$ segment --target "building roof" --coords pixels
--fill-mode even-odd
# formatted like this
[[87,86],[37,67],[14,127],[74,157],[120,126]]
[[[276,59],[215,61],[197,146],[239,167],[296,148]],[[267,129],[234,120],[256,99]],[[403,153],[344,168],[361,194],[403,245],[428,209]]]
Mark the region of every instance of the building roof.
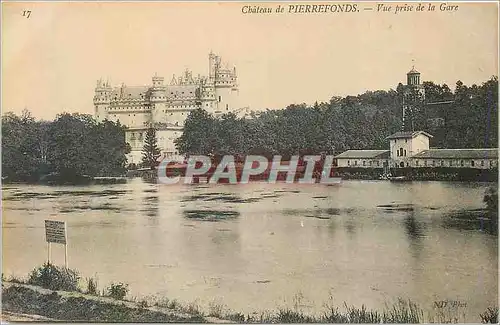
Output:
[[186,97],[195,97],[197,93],[197,88],[198,90],[199,86],[195,84],[189,84],[187,85],[171,85],[167,86],[166,91],[166,96],[170,99],[176,98],[180,99]]
[[406,74],[420,74],[420,72],[418,72],[413,66],[412,69]]
[[377,158],[381,159],[384,159],[389,157],[389,150],[348,150],[334,157],[336,158],[347,159],[349,159],[347,158],[356,159],[360,158],[371,159]]
[[111,94],[112,99],[116,98],[115,97],[124,99],[131,98],[142,98],[141,94],[144,98],[150,87],[148,86],[122,86],[124,87],[120,87],[114,88]]
[[397,132],[386,138],[389,139],[409,138],[413,138],[421,134],[422,134],[430,138],[434,137],[430,134],[424,131],[404,131],[400,132]]
[[498,159],[498,148],[487,148],[485,149],[433,149],[425,150],[413,156],[412,158],[424,158],[447,159]]

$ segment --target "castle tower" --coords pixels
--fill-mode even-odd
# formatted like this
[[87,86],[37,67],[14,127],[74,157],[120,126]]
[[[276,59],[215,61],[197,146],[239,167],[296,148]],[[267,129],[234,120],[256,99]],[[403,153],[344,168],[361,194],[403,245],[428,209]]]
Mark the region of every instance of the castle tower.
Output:
[[95,115],[96,119],[100,122],[106,119],[108,113],[108,109],[110,105],[112,88],[110,87],[109,82],[105,82],[101,79],[97,81],[95,90],[95,94],[93,99]]
[[215,65],[215,77],[214,81],[215,95],[215,102],[214,113],[217,115],[228,113],[239,107],[238,106],[238,96],[239,94],[237,81],[236,68],[223,67],[221,59],[218,55],[214,57]]
[[424,86],[420,82],[420,73],[413,67],[407,74],[407,84],[404,89],[403,99],[402,116],[402,131],[414,131],[415,127],[422,127],[421,125],[419,126],[415,125],[416,121],[416,117],[424,107],[423,104],[425,100],[425,90]]
[[209,82],[213,82],[215,78],[216,70],[216,58],[215,54],[211,51],[209,54]]
[[167,99],[166,98],[166,87],[164,84],[164,78],[156,75],[152,77],[152,84],[150,96],[152,123],[159,122],[163,122],[165,117],[166,103]]

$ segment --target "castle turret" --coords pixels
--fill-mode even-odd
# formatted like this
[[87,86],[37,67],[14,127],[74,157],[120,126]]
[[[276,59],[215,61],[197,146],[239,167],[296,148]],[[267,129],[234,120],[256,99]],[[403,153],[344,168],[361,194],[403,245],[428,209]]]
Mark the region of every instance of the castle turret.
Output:
[[216,71],[216,58],[217,58],[213,52],[211,51],[209,54],[209,81],[213,81],[215,79]]
[[221,59],[219,56],[214,56],[215,66],[215,76],[214,80],[215,94],[215,99],[216,105],[214,111],[216,115],[220,114],[224,114],[237,108],[238,88],[236,70],[234,66],[231,70],[227,65],[223,69]]
[[166,96],[166,87],[164,84],[164,78],[156,75],[152,77],[152,86],[150,89],[150,97],[152,117],[152,122],[159,122],[164,119],[166,102],[167,101]]
[[108,110],[110,105],[112,88],[110,87],[109,82],[104,82],[102,79],[98,80],[96,85],[94,98],[93,100],[94,104],[95,116],[98,121],[102,121],[107,118]]

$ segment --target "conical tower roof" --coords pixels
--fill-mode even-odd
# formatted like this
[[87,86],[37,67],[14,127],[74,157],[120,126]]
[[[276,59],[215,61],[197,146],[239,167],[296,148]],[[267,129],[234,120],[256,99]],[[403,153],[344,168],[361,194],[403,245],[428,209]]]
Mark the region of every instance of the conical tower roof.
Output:
[[417,71],[414,66],[413,66],[411,70],[407,73],[408,75],[413,74],[419,74],[421,73]]

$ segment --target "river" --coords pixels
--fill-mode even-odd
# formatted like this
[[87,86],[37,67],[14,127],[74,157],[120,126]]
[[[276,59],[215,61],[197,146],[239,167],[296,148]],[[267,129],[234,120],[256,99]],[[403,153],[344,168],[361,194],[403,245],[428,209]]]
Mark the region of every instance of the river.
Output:
[[[131,296],[142,297],[153,295],[164,296],[184,302],[195,302],[204,308],[210,304],[223,304],[231,309],[247,313],[269,310],[282,306],[297,306],[305,312],[319,313],[330,299],[342,309],[344,303],[380,308],[400,297],[413,300],[429,311],[435,308],[434,301],[449,300],[464,303],[465,321],[480,321],[478,314],[498,302],[498,237],[484,231],[479,221],[461,220],[466,211],[484,207],[482,199],[488,183],[427,182],[393,183],[385,181],[347,181],[331,186],[322,185],[274,184],[256,183],[241,185],[155,185],[134,178],[128,184],[103,186],[57,187],[18,185],[3,185],[3,274],[24,276],[47,259],[44,225],[45,218],[67,221],[69,267],[78,269],[83,277],[97,277],[101,289],[113,282],[129,283]],[[64,247],[52,244],[52,262],[64,265]]]

